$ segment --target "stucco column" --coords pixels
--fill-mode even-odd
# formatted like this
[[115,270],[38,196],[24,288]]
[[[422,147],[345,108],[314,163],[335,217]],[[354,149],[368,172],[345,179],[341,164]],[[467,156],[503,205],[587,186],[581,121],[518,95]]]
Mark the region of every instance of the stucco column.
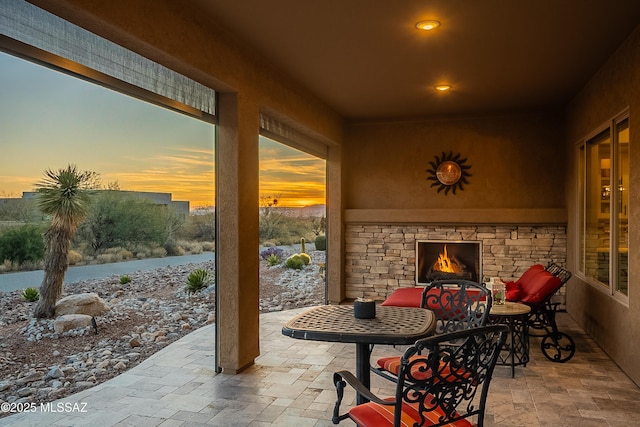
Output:
[[337,304],[344,300],[345,296],[345,284],[344,273],[345,269],[344,260],[344,231],[342,211],[342,147],[336,145],[328,147],[326,188],[327,230],[327,253],[326,251],[327,281],[326,298],[329,303]]
[[259,190],[259,111],[256,105],[235,94],[219,94],[219,122],[216,155],[216,202],[217,218],[216,231],[218,236],[216,249],[218,281],[217,307],[218,313],[218,353],[219,363],[224,373],[234,374],[253,364],[260,351],[259,340],[259,214],[258,210]]

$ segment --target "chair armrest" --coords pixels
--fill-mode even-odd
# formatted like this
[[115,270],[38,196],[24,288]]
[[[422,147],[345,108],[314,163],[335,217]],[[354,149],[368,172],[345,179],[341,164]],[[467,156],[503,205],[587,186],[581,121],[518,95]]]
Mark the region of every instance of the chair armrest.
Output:
[[385,405],[394,405],[396,401],[383,400],[379,398],[364,386],[362,384],[353,374],[348,371],[339,371],[334,373],[334,384],[336,388],[337,398],[334,408],[332,420],[332,424],[338,424],[343,420],[350,417],[348,413],[340,415],[340,406],[343,398],[344,390],[347,383],[355,389],[357,393],[373,402]]
[[379,398],[363,385],[351,372],[347,371],[339,371],[334,373],[334,383],[338,388],[338,383],[342,380],[346,381],[350,385],[355,389],[357,393],[369,400],[379,404],[386,405],[395,405],[395,400],[392,401]]

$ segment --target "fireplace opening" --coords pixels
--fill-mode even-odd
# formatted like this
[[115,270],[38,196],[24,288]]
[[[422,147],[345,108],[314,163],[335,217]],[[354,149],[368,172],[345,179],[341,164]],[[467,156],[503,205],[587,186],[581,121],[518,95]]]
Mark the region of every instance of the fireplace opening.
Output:
[[482,276],[481,265],[482,241],[450,241],[428,240],[416,242],[416,283],[421,284],[427,284],[436,280],[463,279],[479,282]]

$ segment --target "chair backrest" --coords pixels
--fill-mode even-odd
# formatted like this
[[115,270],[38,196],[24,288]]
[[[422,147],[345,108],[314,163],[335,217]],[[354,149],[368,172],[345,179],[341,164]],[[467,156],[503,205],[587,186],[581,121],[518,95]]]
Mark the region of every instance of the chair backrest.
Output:
[[[501,348],[505,341],[508,329],[507,325],[489,325],[430,337],[417,341],[415,345],[406,350],[402,357],[396,392],[396,401],[394,425],[399,426],[402,403],[409,404],[416,412],[414,416],[422,421],[418,425],[442,426],[467,417],[477,416],[477,423],[479,427],[483,425],[486,402],[489,385]],[[431,372],[431,375],[421,375],[417,379],[412,372]],[[447,344],[451,341],[461,341],[461,345],[452,347]],[[411,358],[418,353],[428,354],[427,357]]]
[[492,302],[491,292],[482,284],[467,280],[457,280],[443,280],[435,281],[425,287],[422,296],[421,307],[429,309],[433,311],[437,319],[436,334],[442,334],[464,329],[472,328],[486,325]]

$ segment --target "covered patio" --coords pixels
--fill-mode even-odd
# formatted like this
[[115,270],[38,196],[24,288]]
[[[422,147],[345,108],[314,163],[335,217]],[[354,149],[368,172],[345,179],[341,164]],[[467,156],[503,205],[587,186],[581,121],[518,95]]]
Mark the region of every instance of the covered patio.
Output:
[[[344,369],[354,371],[355,345],[297,340],[282,336],[282,324],[307,308],[261,314],[261,331],[262,353],[253,366],[236,375],[216,374],[212,368],[214,347],[212,326],[203,327],[164,349],[134,368],[107,382],[60,401],[85,410],[85,412],[27,413],[0,419],[0,426],[76,425],[125,426],[283,426],[309,427],[330,426],[336,395],[332,380],[333,371]],[[538,346],[539,340],[532,338],[531,361],[525,368],[517,367],[515,378],[511,378],[510,367],[497,366],[490,389],[485,425],[489,427],[548,426],[614,427],[640,424],[640,390],[565,313],[558,317],[561,328],[571,334],[576,341],[577,351],[570,363],[560,364],[551,362],[542,355]],[[394,393],[390,382],[374,375],[372,379],[372,389],[381,396]],[[401,348],[376,346],[374,354],[388,355],[394,352],[400,354]],[[352,392],[344,398],[347,405],[353,404],[356,396]],[[339,425],[354,425],[348,419]]]
[[[216,90],[216,172],[218,341],[211,327],[200,330],[117,379],[74,397],[91,405],[87,414],[25,414],[9,418],[28,425],[57,418],[59,424],[87,424],[88,416],[112,420],[112,425],[229,425],[230,420],[239,425],[328,425],[334,396],[330,376],[337,368],[353,368],[354,350],[350,345],[296,341],[280,335],[280,327],[294,312],[260,315],[258,240],[259,136],[284,129],[287,143],[327,160],[327,303],[338,304],[364,295],[381,301],[396,288],[415,285],[415,243],[420,240],[482,240],[484,274],[512,278],[534,263],[558,262],[575,274],[567,285],[561,322],[576,340],[577,351],[570,364],[551,364],[532,346],[532,361],[512,379],[506,369],[497,369],[489,399],[487,424],[495,426],[527,425],[612,426],[639,423],[640,343],[640,258],[634,255],[640,247],[639,225],[640,181],[637,118],[640,104],[640,4],[636,0],[592,1],[572,0],[544,7],[538,0],[511,2],[463,1],[405,1],[403,6],[387,8],[389,2],[193,1],[187,7],[170,0],[96,1],[74,0],[29,0],[32,4]],[[622,124],[628,169],[617,187],[627,198],[618,200],[610,181],[597,182],[590,197],[597,201],[596,228],[585,232],[584,155],[590,141]],[[470,166],[468,182],[458,181],[438,187],[437,171],[441,161],[454,158],[461,165]],[[589,167],[599,180],[616,175],[612,158],[591,159]],[[441,19],[441,40],[416,32],[416,20]],[[32,50],[2,35],[2,49],[31,58]],[[447,98],[435,90],[442,82],[451,85]]]

